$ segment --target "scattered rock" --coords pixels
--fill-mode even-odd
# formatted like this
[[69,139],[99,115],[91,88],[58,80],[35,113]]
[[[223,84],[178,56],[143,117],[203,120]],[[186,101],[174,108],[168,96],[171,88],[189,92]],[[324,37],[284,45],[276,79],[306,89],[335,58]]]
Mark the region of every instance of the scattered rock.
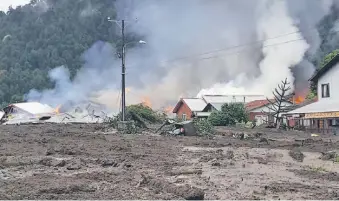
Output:
[[54,155],[56,153],[53,147],[48,147],[46,151],[46,156]]
[[257,159],[259,164],[268,164],[268,162],[267,158],[258,157]]
[[77,170],[81,169],[81,161],[80,160],[76,160],[74,161],[70,164],[67,166],[67,170]]
[[215,151],[217,152],[215,153],[219,154],[223,154],[223,150],[221,149],[219,149]]
[[128,163],[124,165],[124,167],[129,168],[133,167],[132,166],[132,165]]
[[38,194],[70,194],[78,192],[95,192],[97,189],[93,186],[92,186],[85,184],[81,184],[77,185],[76,184],[72,185],[66,186],[53,187],[39,190]]
[[226,158],[229,159],[233,159],[234,157],[234,152],[232,150],[228,150],[226,153]]
[[174,170],[168,173],[168,174],[172,176],[183,175],[196,174],[200,175],[202,174],[202,170],[200,169],[193,170],[195,169],[191,170]]
[[214,163],[213,161],[211,165],[214,166],[221,166],[221,163],[216,161]]
[[146,185],[152,190],[160,193],[161,192],[166,192],[180,197],[185,199],[186,200],[204,200],[204,196],[205,194],[203,190],[186,184],[186,185],[177,186],[177,185],[164,180],[156,179],[142,175],[143,179],[138,183],[141,185]]
[[259,142],[264,143],[270,144],[269,143],[269,142],[267,138],[260,138]]
[[291,150],[290,152],[289,150],[289,155],[295,160],[299,162],[303,162],[305,156],[304,155],[300,150]]
[[246,159],[249,159],[250,157],[249,153],[247,151],[245,154]]
[[55,167],[64,167],[66,165],[66,161],[65,160],[61,160],[53,158],[45,158],[41,160],[40,163],[41,164],[46,166]]
[[258,132],[253,135],[257,138],[260,138],[263,134],[263,133]]
[[102,161],[101,164],[102,162],[102,167],[107,167],[111,166],[116,167],[118,166],[118,163],[114,162],[116,161],[105,159],[107,160]]
[[322,153],[322,157],[321,155],[320,159],[325,160],[332,160],[336,158],[336,151],[328,151],[330,152]]

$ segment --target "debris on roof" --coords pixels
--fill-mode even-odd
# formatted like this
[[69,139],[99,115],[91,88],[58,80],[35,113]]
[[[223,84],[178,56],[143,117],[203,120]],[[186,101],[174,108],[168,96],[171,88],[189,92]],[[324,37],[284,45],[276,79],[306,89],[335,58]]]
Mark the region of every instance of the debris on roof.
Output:
[[35,123],[43,123],[47,122],[52,123],[98,123],[103,122],[107,118],[107,114],[103,110],[102,106],[93,104],[83,104],[76,107],[66,112],[59,112],[59,106],[56,110],[48,105],[35,102],[29,102],[23,103],[12,104],[6,107],[0,115],[2,124],[12,124]]

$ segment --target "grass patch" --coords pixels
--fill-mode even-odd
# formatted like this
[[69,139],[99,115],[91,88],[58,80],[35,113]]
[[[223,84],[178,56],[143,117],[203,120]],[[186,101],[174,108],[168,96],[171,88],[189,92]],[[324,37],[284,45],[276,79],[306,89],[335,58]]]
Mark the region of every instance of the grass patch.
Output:
[[311,170],[315,172],[329,172],[323,167],[311,167]]

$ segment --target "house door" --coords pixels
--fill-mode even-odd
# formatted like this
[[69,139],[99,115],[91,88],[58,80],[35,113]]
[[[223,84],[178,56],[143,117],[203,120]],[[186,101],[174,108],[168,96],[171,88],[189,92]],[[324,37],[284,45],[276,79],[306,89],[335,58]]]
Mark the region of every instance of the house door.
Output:
[[319,129],[323,129],[324,127],[324,120],[318,120],[318,127]]
[[263,115],[257,115],[255,116],[256,124],[257,125],[261,125],[265,123],[266,123],[267,119],[267,116]]

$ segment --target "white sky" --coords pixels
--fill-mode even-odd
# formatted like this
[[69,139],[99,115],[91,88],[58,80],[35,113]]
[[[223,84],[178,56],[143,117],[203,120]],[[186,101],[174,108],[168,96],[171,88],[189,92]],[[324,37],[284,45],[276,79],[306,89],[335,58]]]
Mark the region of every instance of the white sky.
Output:
[[27,4],[31,1],[29,0],[0,0],[0,9],[1,11],[5,11],[5,13],[8,9],[8,7],[12,5],[13,8],[17,7],[18,5],[22,5]]

